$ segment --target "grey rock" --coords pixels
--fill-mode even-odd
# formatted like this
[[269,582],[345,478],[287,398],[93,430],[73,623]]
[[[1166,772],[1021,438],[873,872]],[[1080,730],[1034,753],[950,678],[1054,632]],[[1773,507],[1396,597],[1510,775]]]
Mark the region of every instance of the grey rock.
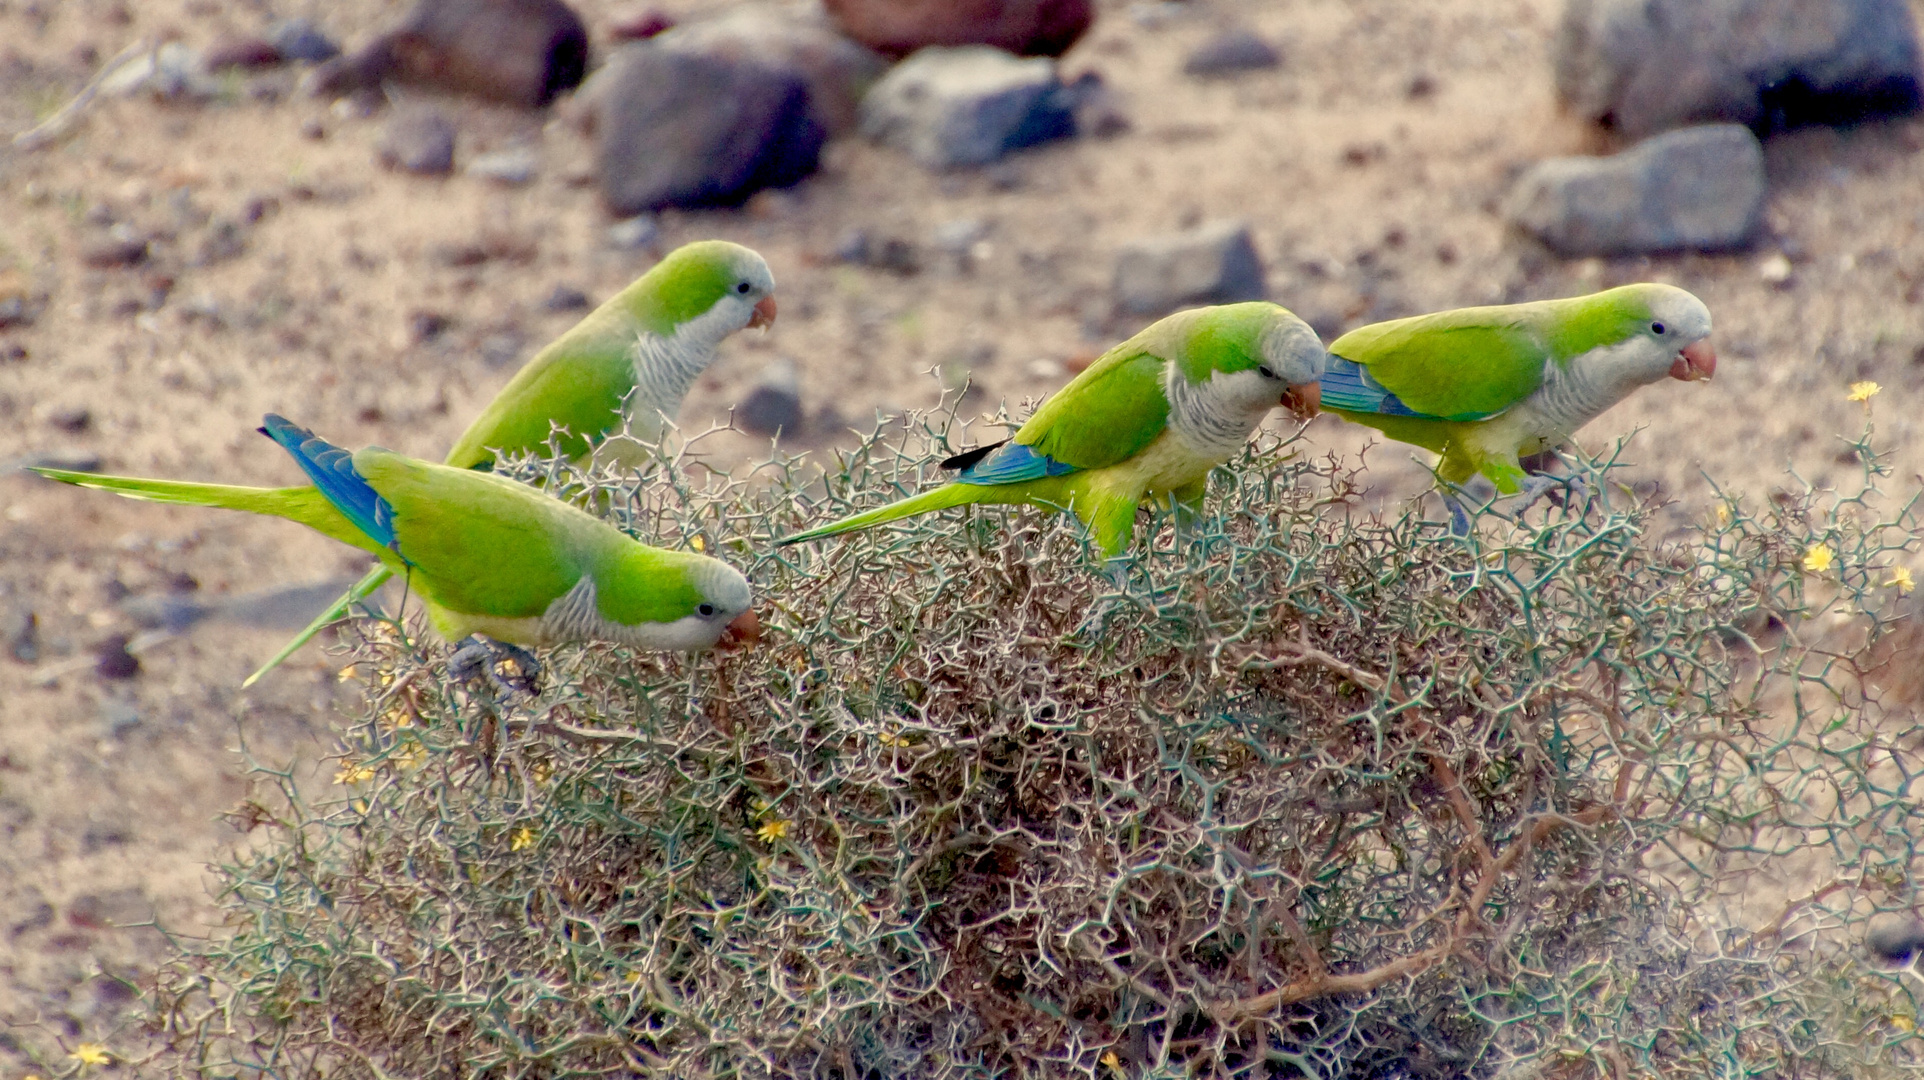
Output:
[[1117,305],[1124,311],[1141,315],[1162,314],[1187,304],[1231,302],[1263,298],[1266,291],[1263,268],[1246,225],[1235,221],[1208,222],[1182,233],[1147,239],[1126,246],[1118,255],[1114,277],[1114,292]]
[[659,238],[659,228],[654,215],[643,213],[623,220],[610,227],[606,233],[607,242],[613,247],[624,250],[637,250],[653,246]]
[[218,95],[222,89],[221,81],[209,74],[202,57],[198,52],[178,42],[166,42],[149,51],[135,54],[106,74],[98,84],[98,92],[109,97],[129,97],[143,95],[165,99],[205,99]]
[[988,224],[979,218],[960,218],[941,223],[933,231],[931,239],[936,248],[951,255],[959,256],[968,254],[973,246],[985,238],[990,230]]
[[1273,69],[1282,65],[1282,55],[1276,48],[1250,30],[1235,27],[1207,41],[1191,52],[1185,61],[1183,70],[1187,74],[1200,77],[1228,76],[1250,71]]
[[905,239],[872,233],[868,230],[857,228],[844,233],[837,241],[833,254],[835,261],[866,266],[891,272],[903,276],[909,276],[921,271],[921,259],[914,245]]
[[805,416],[800,396],[798,375],[793,360],[781,359],[770,365],[760,382],[734,411],[735,421],[744,430],[752,434],[766,437],[784,434],[792,437],[802,433]]
[[1706,121],[1734,121],[1764,132],[1802,124],[1851,121],[1870,115],[1915,111],[1919,106],[1920,53],[1911,13],[1906,0],[1567,0],[1553,49],[1557,93],[1571,110],[1634,137]]
[[867,138],[899,148],[926,167],[937,168],[988,164],[1014,150],[1075,134],[1075,120],[1051,59],[1039,58],[1020,59],[988,45],[921,49],[878,81],[861,103],[860,130]]
[[448,175],[453,169],[456,132],[452,123],[436,111],[425,109],[400,111],[387,122],[377,144],[377,158],[386,167],[420,175]]
[[93,419],[90,410],[84,406],[51,404],[39,410],[42,420],[50,426],[69,433],[80,433],[91,426]]
[[122,680],[132,678],[140,672],[140,661],[128,649],[131,638],[124,634],[115,634],[101,642],[95,649],[95,673],[102,680]]
[[22,608],[9,610],[0,614],[0,641],[4,641],[9,656],[19,663],[32,663],[38,660],[41,652],[38,636],[37,616],[32,610]]
[[308,94],[321,97],[342,97],[376,89],[387,79],[421,84],[510,104],[539,108],[582,82],[588,55],[587,32],[579,17],[562,0],[420,0],[401,23],[351,54],[327,60],[311,71],[305,84]]
[[557,284],[543,302],[543,309],[552,312],[564,312],[586,310],[593,304],[587,294],[576,288],[565,284]]
[[480,344],[480,351],[484,362],[489,366],[495,368],[504,368],[514,364],[520,359],[522,347],[521,339],[517,335],[506,332],[491,334],[484,338]]
[[306,19],[294,18],[273,23],[267,30],[266,37],[284,61],[318,63],[331,59],[341,52],[340,47]]
[[1508,219],[1565,256],[1630,254],[1675,250],[1720,250],[1742,246],[1756,233],[1766,188],[1762,150],[1755,136],[1742,125],[1722,124],[1685,129],[1654,137],[1620,154],[1602,158],[1560,158],[1539,162],[1519,178],[1504,207]]
[[1908,964],[1924,945],[1924,921],[1912,913],[1885,912],[1875,917],[1868,924],[1865,935],[1865,947],[1878,959],[1894,964]]
[[[130,887],[101,893],[88,893],[74,897],[67,905],[67,920],[71,925],[86,929],[105,930],[152,922],[155,916],[154,906],[142,890]],[[123,842],[132,835],[124,824],[113,823],[105,824],[95,822],[88,825],[88,834],[112,835],[108,842]]]
[[525,185],[536,178],[540,158],[532,147],[515,147],[474,157],[464,167],[463,172],[467,175],[511,186]]
[[797,76],[756,63],[667,49],[654,38],[618,49],[596,80],[607,80],[596,94],[597,163],[604,205],[621,217],[666,207],[736,206],[761,189],[790,186],[815,170],[827,131],[814,116],[806,84]]
[[1134,126],[1118,96],[1107,85],[1099,73],[1092,70],[1083,73],[1062,88],[1057,98],[1072,115],[1076,135],[1102,139],[1111,138],[1128,132]]
[[794,75],[806,86],[812,115],[832,137],[855,130],[860,100],[869,88],[889,67],[887,59],[822,24],[763,10],[743,10],[708,21],[677,26],[654,39],[664,49],[709,56],[733,62],[755,62]]

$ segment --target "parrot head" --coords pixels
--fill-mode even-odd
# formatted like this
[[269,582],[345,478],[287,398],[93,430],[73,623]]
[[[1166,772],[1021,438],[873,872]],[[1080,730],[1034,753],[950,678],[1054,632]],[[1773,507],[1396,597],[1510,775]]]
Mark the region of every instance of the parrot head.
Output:
[[596,601],[605,631],[601,636],[635,647],[656,650],[703,651],[719,645],[730,646],[749,644],[759,639],[759,622],[751,608],[752,590],[746,577],[738,570],[714,558],[686,551],[668,551],[629,541],[611,573],[601,575]]
[[1327,366],[1327,354],[1317,335],[1305,322],[1281,306],[1266,302],[1251,302],[1200,309],[1170,317],[1185,322],[1186,338],[1179,347],[1180,362],[1172,367],[1172,378],[1179,375],[1197,389],[1216,399],[1226,411],[1260,414],[1281,405],[1302,421],[1316,416],[1320,405],[1320,379]]
[[674,250],[630,288],[635,304],[651,310],[640,312],[646,325],[660,336],[693,336],[714,343],[745,327],[769,327],[776,320],[775,283],[766,261],[752,249],[730,242],[714,240],[691,243]]
[[1615,363],[1624,365],[1626,374],[1639,383],[1654,382],[1666,376],[1682,381],[1708,381],[1714,376],[1717,355],[1706,340],[1712,330],[1711,314],[1701,300],[1683,289],[1656,283],[1635,283],[1595,295],[1618,326],[1618,344],[1608,349]]

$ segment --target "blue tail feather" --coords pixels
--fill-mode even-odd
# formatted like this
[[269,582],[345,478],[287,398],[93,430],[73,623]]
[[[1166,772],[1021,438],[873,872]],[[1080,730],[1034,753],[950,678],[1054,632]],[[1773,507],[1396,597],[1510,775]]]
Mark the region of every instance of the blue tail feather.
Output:
[[1026,445],[1010,442],[1000,446],[961,472],[958,477],[959,482],[989,486],[1012,484],[1047,477],[1061,476],[1078,471],[1077,467],[1060,462]]
[[259,430],[287,450],[313,482],[318,490],[358,528],[383,546],[398,553],[391,505],[375,491],[355,469],[351,452],[316,437],[311,431],[270,412]]
[[1332,408],[1394,416],[1425,416],[1409,407],[1373,377],[1363,365],[1331,354],[1326,372],[1320,380],[1323,406]]

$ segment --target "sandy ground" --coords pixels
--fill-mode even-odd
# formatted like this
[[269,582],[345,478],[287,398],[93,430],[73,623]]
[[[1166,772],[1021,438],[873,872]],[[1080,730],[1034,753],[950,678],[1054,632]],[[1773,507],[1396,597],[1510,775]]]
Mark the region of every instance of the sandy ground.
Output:
[[[1115,140],[1066,142],[1022,154],[992,173],[928,174],[890,151],[847,140],[830,146],[821,175],[741,211],[664,214],[663,247],[714,235],[756,246],[776,269],[782,317],[770,334],[738,336],[686,404],[684,427],[724,420],[773,361],[792,358],[818,425],[783,449],[825,451],[881,410],[933,405],[936,365],[965,365],[988,403],[1038,397],[1065,379],[1062,364],[1134,332],[1107,299],[1115,251],[1133,238],[1225,216],[1248,221],[1269,269],[1270,294],[1328,334],[1368,321],[1450,306],[1566,295],[1642,278],[1685,285],[1713,308],[1721,366],[1714,384],[1650,387],[1585,432],[1592,448],[1640,428],[1629,454],[1641,483],[1674,497],[1673,524],[1704,514],[1709,478],[1760,499],[1798,473],[1818,485],[1851,477],[1837,439],[1862,425],[1846,384],[1875,378],[1880,436],[1908,490],[1923,465],[1915,404],[1924,381],[1924,120],[1798,132],[1769,142],[1768,237],[1744,254],[1563,262],[1509,235],[1495,209],[1511,177],[1533,159],[1605,146],[1554,107],[1547,63],[1557,1],[1199,0],[1147,21],[1115,2],[1064,62],[1068,74],[1097,69],[1124,98],[1134,129]],[[445,99],[464,157],[522,142],[540,146],[542,176],[526,188],[388,174],[373,163],[381,117],[359,118],[292,94],[293,72],[241,80],[212,104],[100,101],[72,136],[32,156],[0,149],[0,297],[23,293],[40,312],[31,326],[0,329],[0,460],[96,453],[107,471],[259,484],[294,483],[293,464],[252,431],[264,411],[282,411],[335,440],[437,457],[523,358],[578,317],[543,306],[558,285],[601,299],[644,270],[653,256],[609,248],[582,138],[546,116]],[[165,953],[159,934],[111,925],[148,916],[191,932],[211,918],[204,867],[241,836],[218,818],[249,792],[241,743],[261,760],[309,769],[327,749],[342,693],[326,655],[312,647],[255,690],[236,688],[286,630],[231,618],[137,640],[141,671],[127,680],[97,676],[92,651],[112,635],[143,633],[124,608],[173,596],[208,603],[357,573],[360,559],[297,527],[244,515],[133,504],[0,471],[0,615],[38,617],[39,655],[0,666],[0,1077],[113,1033],[130,997],[122,986]],[[401,12],[401,2],[268,5],[197,0],[0,0],[0,133],[28,128],[135,37],[169,32],[198,47],[276,16],[306,14],[349,43]],[[1204,83],[1180,73],[1185,51],[1232,21],[1254,26],[1284,48],[1282,69]],[[829,262],[837,238],[855,226],[917,243],[926,269],[908,278]],[[92,269],[84,259],[117,222],[155,239],[145,266]],[[1418,493],[1428,481],[1404,447],[1369,455],[1385,503]],[[982,220],[987,238],[967,260],[938,254],[930,238],[944,222]],[[1354,454],[1368,433],[1324,417],[1309,432],[1317,443]],[[723,467],[766,453],[766,441],[731,434],[711,450]],[[1784,288],[1765,282],[1759,267],[1781,251],[1795,268]],[[615,5],[578,0],[592,27]],[[290,601],[271,614],[297,625],[308,612]],[[662,4],[688,17],[723,5]],[[427,315],[448,329],[424,340]]]

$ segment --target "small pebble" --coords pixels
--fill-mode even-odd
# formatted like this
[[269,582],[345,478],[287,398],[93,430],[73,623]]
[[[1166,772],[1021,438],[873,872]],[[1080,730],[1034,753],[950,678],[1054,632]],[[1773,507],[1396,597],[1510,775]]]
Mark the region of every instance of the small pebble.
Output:
[[465,174],[505,185],[518,186],[532,182],[536,177],[539,158],[532,148],[518,147],[501,151],[477,156],[469,161],[463,170]]
[[116,634],[103,641],[95,650],[95,671],[100,678],[108,680],[122,680],[134,677],[140,670],[140,661],[126,649],[130,639],[128,635]]
[[580,290],[564,284],[557,284],[543,303],[544,309],[554,312],[562,312],[584,310],[591,306],[590,298]]
[[1767,284],[1778,287],[1783,287],[1789,284],[1793,274],[1793,267],[1789,259],[1779,251],[1764,258],[1758,265],[1758,277]]
[[37,616],[33,611],[25,609],[14,609],[0,616],[0,637],[4,642],[9,655],[17,662],[29,664],[37,661],[41,652],[38,636]]
[[377,159],[386,167],[419,175],[445,175],[452,172],[455,152],[456,131],[452,123],[432,110],[402,111],[388,121],[377,145]]
[[253,70],[276,66],[283,62],[282,54],[271,42],[253,37],[230,37],[215,43],[204,55],[203,60],[208,71],[217,71],[230,68]]
[[770,365],[759,384],[735,410],[736,423],[744,430],[752,434],[765,437],[783,434],[793,437],[802,433],[805,417],[799,393],[799,382],[793,360],[781,359]]
[[1249,30],[1239,28],[1226,31],[1197,48],[1184,63],[1185,74],[1202,77],[1214,77],[1277,68],[1282,62],[1281,53],[1270,44]]
[[624,250],[637,250],[654,246],[659,237],[659,228],[652,214],[640,214],[617,223],[608,229],[606,235],[608,243],[613,247]]
[[296,18],[277,22],[268,29],[267,38],[285,61],[292,62],[318,63],[331,59],[341,51],[338,45],[321,32],[308,20]]
[[82,406],[56,406],[43,412],[42,417],[47,424],[57,429],[71,433],[78,433],[87,429],[93,423],[90,410]]

